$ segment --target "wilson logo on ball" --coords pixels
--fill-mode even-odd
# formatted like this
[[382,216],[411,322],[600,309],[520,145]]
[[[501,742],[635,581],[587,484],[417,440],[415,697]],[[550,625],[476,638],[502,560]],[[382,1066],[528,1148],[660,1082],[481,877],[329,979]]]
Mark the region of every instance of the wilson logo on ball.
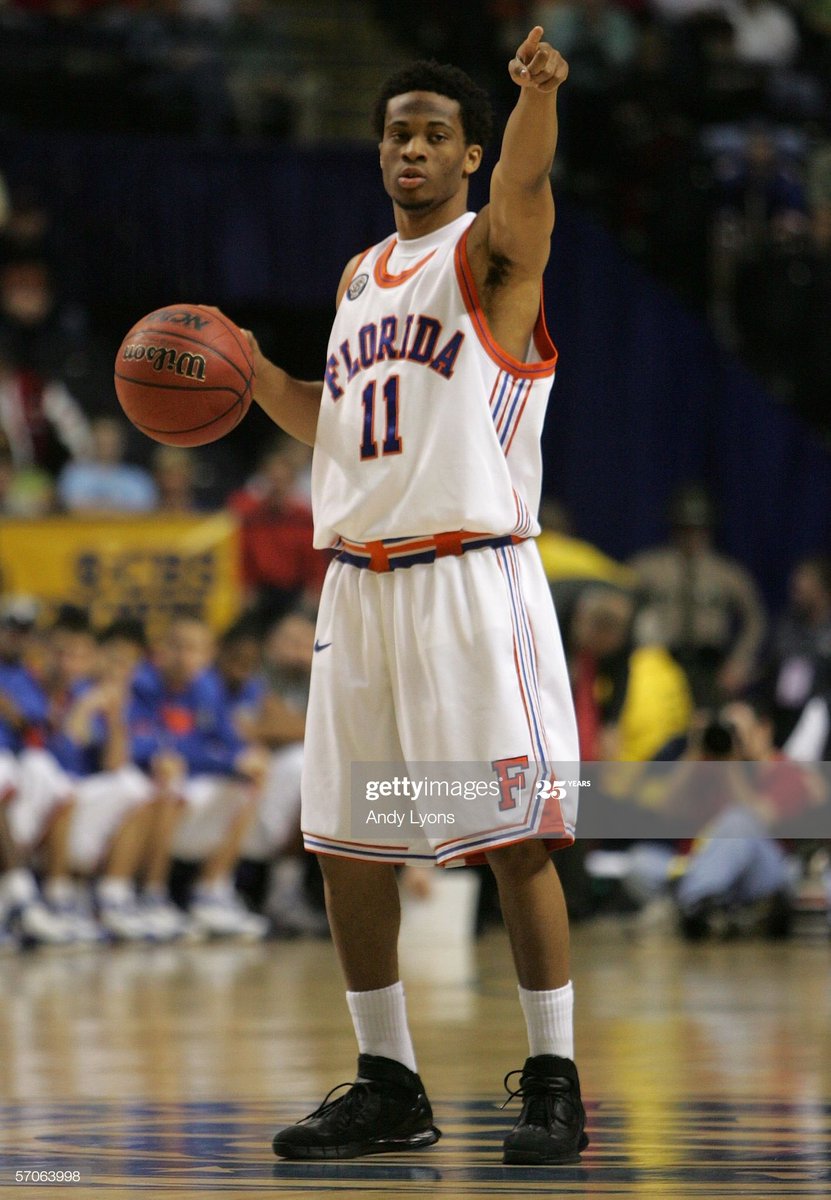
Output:
[[206,359],[200,355],[185,351],[178,352],[172,348],[132,343],[124,346],[122,359],[138,361],[143,359],[152,364],[152,368],[159,373],[166,369],[179,375],[204,382],[206,370]]

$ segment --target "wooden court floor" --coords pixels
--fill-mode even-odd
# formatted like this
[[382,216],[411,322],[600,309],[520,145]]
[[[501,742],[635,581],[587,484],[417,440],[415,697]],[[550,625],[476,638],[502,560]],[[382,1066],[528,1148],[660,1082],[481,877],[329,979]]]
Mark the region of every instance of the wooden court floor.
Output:
[[[819,938],[782,944],[742,941],[687,946],[659,931],[635,936],[616,922],[581,926],[573,934],[578,1054],[593,1139],[579,1167],[503,1167],[499,1143],[516,1107],[500,1111],[503,1074],[522,1064],[526,1050],[507,946],[500,931],[474,944],[450,924],[411,905],[405,916],[402,961],[419,1061],[444,1137],[425,1152],[320,1165],[280,1163],[269,1149],[273,1129],[308,1112],[336,1082],[353,1078],[355,1054],[341,985],[328,942],[46,951],[0,958],[0,1196],[180,1199],[208,1197],[462,1197],[551,1195],[676,1200],[688,1197],[823,1198],[831,1193],[831,943]],[[78,1183],[52,1183],[59,1171],[76,1173]]]

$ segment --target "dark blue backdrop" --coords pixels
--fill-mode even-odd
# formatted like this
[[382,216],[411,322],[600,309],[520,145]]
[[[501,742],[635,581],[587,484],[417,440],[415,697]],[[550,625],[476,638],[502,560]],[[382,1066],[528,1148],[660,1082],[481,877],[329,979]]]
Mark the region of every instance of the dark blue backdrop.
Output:
[[[561,204],[546,288],[549,324],[562,355],[545,435],[546,489],[564,500],[581,534],[620,558],[664,537],[666,499],[678,481],[702,477],[714,489],[721,512],[720,544],[752,569],[774,606],[781,601],[787,570],[799,555],[831,547],[831,457],[814,436],[764,392],[753,378],[719,349],[704,325],[623,256],[610,237],[581,214]],[[376,153],[365,145],[315,148],[198,146],[178,141],[0,134],[0,167],[12,182],[33,182],[54,202],[64,267],[89,303],[139,315],[154,305],[185,299],[237,307],[255,305],[312,311],[330,308],[341,269],[352,254],[391,232],[391,213],[379,181]],[[317,344],[308,371],[319,373]]]

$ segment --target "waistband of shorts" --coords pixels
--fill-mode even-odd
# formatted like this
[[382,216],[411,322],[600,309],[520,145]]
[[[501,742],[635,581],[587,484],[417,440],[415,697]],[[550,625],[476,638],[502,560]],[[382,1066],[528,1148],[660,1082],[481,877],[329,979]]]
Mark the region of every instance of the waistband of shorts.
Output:
[[416,565],[433,563],[436,559],[449,556],[461,556],[469,551],[488,548],[495,549],[521,543],[525,538],[511,534],[499,536],[462,530],[410,538],[386,539],[361,544],[341,537],[335,547],[337,561],[375,572],[383,573]]

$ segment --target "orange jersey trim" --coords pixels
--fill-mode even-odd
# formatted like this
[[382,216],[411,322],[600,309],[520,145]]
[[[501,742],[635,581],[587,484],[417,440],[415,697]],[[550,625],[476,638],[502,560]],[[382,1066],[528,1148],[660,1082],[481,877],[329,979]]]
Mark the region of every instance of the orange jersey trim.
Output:
[[496,341],[490,329],[482,307],[467,255],[467,242],[470,226],[460,238],[455,251],[455,265],[457,281],[465,307],[471,319],[480,343],[494,363],[511,374],[522,378],[535,379],[553,375],[559,354],[550,337],[545,320],[542,287],[540,297],[540,307],[533,333],[534,344],[541,358],[539,363],[522,362],[501,347]]
[[373,273],[375,281],[381,288],[390,288],[399,286],[414,276],[435,254],[435,248],[411,267],[396,275],[391,274],[386,270],[392,253],[397,243],[397,238],[393,238],[389,245],[376,262]]

